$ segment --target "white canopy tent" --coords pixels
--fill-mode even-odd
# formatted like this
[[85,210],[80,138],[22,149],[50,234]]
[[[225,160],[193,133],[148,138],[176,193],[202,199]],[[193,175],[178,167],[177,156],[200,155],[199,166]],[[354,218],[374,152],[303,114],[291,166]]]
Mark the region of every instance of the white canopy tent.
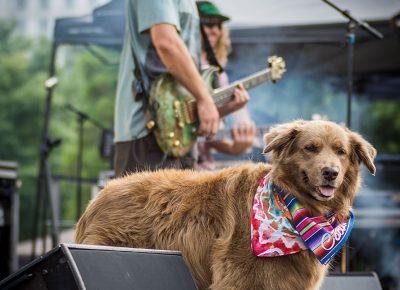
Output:
[[[322,0],[245,0],[214,0],[222,12],[232,18],[230,24],[232,27],[253,26],[277,26],[298,25],[319,24],[348,22],[345,18]],[[359,19],[366,21],[382,20],[390,18],[400,11],[400,0],[353,0],[349,1],[341,0],[334,0],[331,2],[343,9],[349,10],[352,15]]]

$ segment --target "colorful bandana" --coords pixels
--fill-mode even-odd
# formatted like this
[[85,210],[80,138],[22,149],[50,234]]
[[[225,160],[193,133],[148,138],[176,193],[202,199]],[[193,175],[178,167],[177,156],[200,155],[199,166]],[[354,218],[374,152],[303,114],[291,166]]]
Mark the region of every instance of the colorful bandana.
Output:
[[303,250],[310,249],[323,265],[327,265],[331,258],[339,251],[346,241],[352,229],[354,222],[354,216],[350,210],[348,222],[341,223],[337,220],[334,213],[330,213],[323,217],[311,217],[309,210],[303,207],[293,195],[287,194],[276,187],[267,175],[261,181],[257,190],[253,203],[251,226],[251,236],[253,255],[260,257],[270,257],[293,254]]

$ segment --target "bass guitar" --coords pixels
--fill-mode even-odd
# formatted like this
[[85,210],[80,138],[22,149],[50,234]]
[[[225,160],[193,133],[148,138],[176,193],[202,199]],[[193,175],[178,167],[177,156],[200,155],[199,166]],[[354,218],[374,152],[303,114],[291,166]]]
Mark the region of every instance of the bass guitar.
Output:
[[[205,142],[210,142],[217,141],[225,139],[228,139],[233,140],[233,137],[232,128],[225,128],[218,130],[218,131],[214,136],[206,140],[208,141]],[[265,134],[269,132],[269,130],[271,127],[271,125],[261,125],[256,127],[256,134],[255,139],[259,139],[263,138]]]
[[[153,131],[158,144],[160,147],[168,156],[181,157],[187,154],[191,149],[197,138],[198,121],[196,101],[187,89],[182,85],[170,74],[162,74],[155,79],[151,85],[150,92],[146,114],[147,118],[147,128]],[[247,90],[268,81],[272,81],[274,83],[279,80],[286,71],[285,62],[281,57],[273,56],[268,58],[268,68],[255,73],[245,78],[230,84],[230,85],[212,90],[213,81],[218,71],[218,68],[211,66],[203,70],[201,74],[204,81],[208,86],[213,99],[218,109],[232,100],[234,90],[240,82]]]

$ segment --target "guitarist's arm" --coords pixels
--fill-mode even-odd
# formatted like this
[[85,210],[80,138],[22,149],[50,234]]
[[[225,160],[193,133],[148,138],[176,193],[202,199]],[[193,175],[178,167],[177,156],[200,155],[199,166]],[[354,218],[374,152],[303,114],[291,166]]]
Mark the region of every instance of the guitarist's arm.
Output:
[[196,98],[198,113],[200,124],[198,133],[201,135],[208,136],[213,135],[217,132],[219,125],[219,114],[212,98],[197,69],[195,64],[186,46],[180,37],[174,25],[162,23],[153,26],[150,30],[152,41],[161,59],[166,67],[173,76],[187,88],[190,93]]

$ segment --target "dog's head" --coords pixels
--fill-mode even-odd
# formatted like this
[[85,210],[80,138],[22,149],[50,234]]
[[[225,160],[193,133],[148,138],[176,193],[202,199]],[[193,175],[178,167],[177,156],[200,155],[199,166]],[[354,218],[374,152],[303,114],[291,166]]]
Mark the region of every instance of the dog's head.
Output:
[[360,183],[359,165],[363,163],[374,176],[376,170],[373,161],[376,155],[375,148],[360,136],[344,127],[329,121],[307,121],[299,120],[294,122],[273,127],[264,137],[266,146],[263,153],[270,153],[271,162],[273,167],[271,173],[274,181],[297,196],[306,205],[320,212],[328,209],[347,212],[351,205]]

